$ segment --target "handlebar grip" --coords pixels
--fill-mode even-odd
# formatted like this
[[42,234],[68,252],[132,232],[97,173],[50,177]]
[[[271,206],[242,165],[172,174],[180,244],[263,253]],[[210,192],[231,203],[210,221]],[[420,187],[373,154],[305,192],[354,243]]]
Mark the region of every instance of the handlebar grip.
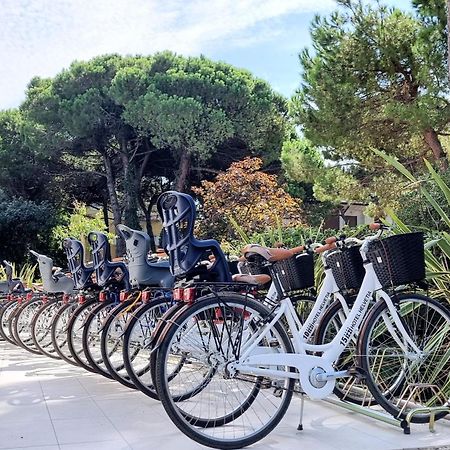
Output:
[[314,251],[319,254],[332,249],[335,248],[336,248],[336,244],[334,241],[333,243],[327,244],[324,245],[316,248],[315,249]]
[[331,236],[333,237],[326,238],[325,241],[326,244],[332,244],[336,242],[337,241],[337,237],[335,236]]
[[289,249],[293,254],[297,254],[303,252],[305,250],[305,246],[300,246],[296,247]]
[[382,224],[380,223],[373,223],[369,224],[369,229],[374,230],[378,230],[382,228]]

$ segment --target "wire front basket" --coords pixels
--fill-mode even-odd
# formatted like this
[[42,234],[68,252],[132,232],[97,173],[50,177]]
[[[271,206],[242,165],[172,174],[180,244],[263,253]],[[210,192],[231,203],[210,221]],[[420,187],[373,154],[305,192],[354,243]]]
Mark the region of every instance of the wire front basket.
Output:
[[361,246],[353,246],[348,248],[344,248],[327,255],[326,260],[327,265],[331,268],[336,283],[340,290],[346,290],[357,289],[360,287],[365,274],[362,257],[359,250]]
[[379,280],[383,287],[407,284],[423,280],[425,276],[424,237],[422,232],[415,232],[391,236],[384,239],[371,242],[367,254],[368,259],[373,264],[375,272]]

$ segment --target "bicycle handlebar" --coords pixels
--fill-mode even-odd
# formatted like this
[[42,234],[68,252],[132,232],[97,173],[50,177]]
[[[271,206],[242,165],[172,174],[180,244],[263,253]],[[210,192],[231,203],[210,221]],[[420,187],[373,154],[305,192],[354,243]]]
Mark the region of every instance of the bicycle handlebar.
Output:
[[334,236],[329,237],[324,240],[325,244],[315,249],[315,253],[322,253],[325,251],[330,250],[337,247],[342,247],[349,244],[363,245],[367,240],[371,240],[379,238],[382,232],[386,230],[390,229],[390,227],[381,223],[372,223],[368,225],[369,229],[374,231],[378,231],[375,236],[370,236],[360,239],[353,237],[346,238],[343,236],[340,237]]
[[314,251],[319,254],[329,250],[331,250],[337,247],[336,242],[331,242],[333,243],[326,244],[315,248]]

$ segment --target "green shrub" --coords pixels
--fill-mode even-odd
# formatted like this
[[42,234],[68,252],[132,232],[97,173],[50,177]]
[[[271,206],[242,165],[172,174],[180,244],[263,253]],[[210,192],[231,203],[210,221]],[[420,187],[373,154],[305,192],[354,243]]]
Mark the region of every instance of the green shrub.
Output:
[[49,251],[50,245],[51,230],[56,225],[56,211],[48,202],[38,203],[32,201],[19,199],[10,199],[3,197],[0,201],[0,258],[18,263],[22,263],[26,261],[28,257],[28,251],[30,248],[44,253]]

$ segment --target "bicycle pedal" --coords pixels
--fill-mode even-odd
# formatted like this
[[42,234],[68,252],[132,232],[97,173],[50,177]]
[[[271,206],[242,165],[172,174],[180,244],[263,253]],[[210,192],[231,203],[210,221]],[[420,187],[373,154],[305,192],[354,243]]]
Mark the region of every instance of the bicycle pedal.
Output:
[[281,397],[283,393],[283,389],[279,388],[275,388],[273,394],[275,397],[279,398]]
[[261,389],[270,389],[272,386],[272,381],[269,379],[264,379],[259,383],[261,383],[260,386]]
[[364,370],[362,368],[358,367],[353,367],[349,369],[348,370],[349,375],[350,375],[358,379],[359,380],[364,379],[366,378],[366,374]]

